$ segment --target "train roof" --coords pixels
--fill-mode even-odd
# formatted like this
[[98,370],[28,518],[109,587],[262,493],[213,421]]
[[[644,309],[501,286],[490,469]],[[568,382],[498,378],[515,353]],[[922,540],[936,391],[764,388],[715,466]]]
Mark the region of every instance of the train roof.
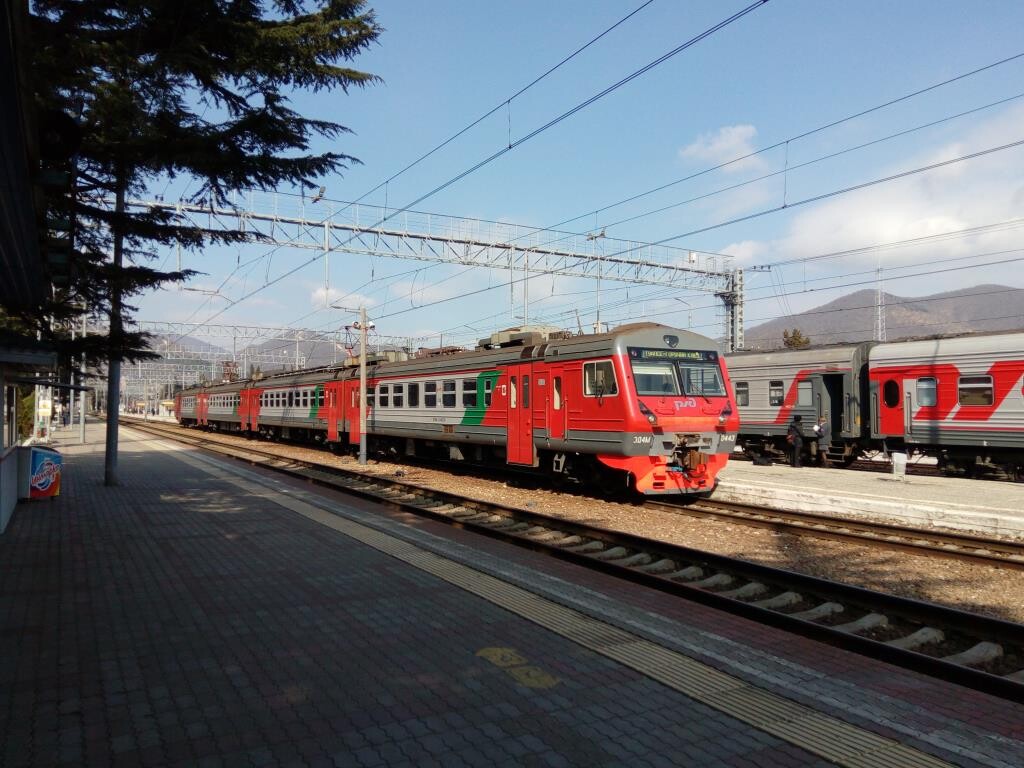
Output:
[[1020,356],[1024,355],[1024,330],[1019,332],[974,334],[949,337],[936,337],[881,343],[875,346],[871,352],[871,362],[915,358],[929,360],[945,356],[970,354],[984,356],[1007,355]]
[[858,342],[860,343],[812,346],[796,349],[784,349],[766,352],[758,351],[743,351],[726,354],[726,358],[730,371],[761,367],[787,365],[798,365],[802,367],[812,367],[833,364],[847,364],[852,366],[859,360],[863,360],[865,354],[876,342]]

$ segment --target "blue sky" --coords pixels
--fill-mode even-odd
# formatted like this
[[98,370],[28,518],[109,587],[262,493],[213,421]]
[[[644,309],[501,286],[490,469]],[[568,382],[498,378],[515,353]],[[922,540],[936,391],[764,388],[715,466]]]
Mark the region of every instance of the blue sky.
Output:
[[[422,211],[536,226],[551,226],[1023,51],[1024,5],[1014,2],[825,2],[773,0],[416,207]],[[822,304],[869,284],[880,265],[890,293],[913,296],[991,282],[1021,287],[1022,227],[991,228],[971,236],[933,237],[942,233],[1004,222],[1024,215],[1024,146],[671,241],[675,247],[730,254],[746,272],[748,325]],[[419,3],[383,0],[371,4],[385,30],[376,46],[353,64],[384,79],[382,84],[347,94],[294,95],[300,110],[352,128],[337,146],[363,163],[323,182],[330,200],[356,200],[430,148],[473,121],[641,4],[634,2]],[[1024,139],[1024,90],[1024,62],[1021,58],[631,203],[575,220],[561,229],[653,242],[871,180]],[[185,291],[167,290],[140,299],[139,319],[305,327],[330,331],[352,321],[351,313],[325,308],[326,301],[368,305],[380,333],[466,342],[521,321],[522,287],[508,285],[509,273],[335,254],[325,297],[323,264],[310,266],[241,302],[228,305],[310,257],[309,252],[254,245],[183,255],[183,264],[206,272]],[[366,203],[402,207],[457,174],[747,5],[743,2],[657,0],[447,148],[368,197]],[[720,310],[710,295],[605,282],[601,286],[602,320],[611,325],[645,318],[718,335]],[[594,325],[596,282],[543,275],[530,279],[530,320],[568,327]],[[940,124],[688,204],[681,202],[941,119]],[[838,258],[806,260],[822,254],[933,235],[917,246],[875,249]],[[494,290],[436,304],[493,285]],[[750,268],[791,260],[764,272]],[[220,296],[205,295],[222,284]]]

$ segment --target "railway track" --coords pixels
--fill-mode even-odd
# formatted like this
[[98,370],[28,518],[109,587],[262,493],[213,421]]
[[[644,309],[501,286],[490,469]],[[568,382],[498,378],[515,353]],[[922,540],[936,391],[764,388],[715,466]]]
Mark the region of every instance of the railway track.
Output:
[[227,445],[190,434],[179,428],[125,422],[136,429],[189,444],[410,511],[552,555],[799,634],[1016,701],[1024,702],[1024,626],[1017,624],[691,549],[555,518],[522,509],[468,499],[455,494],[420,488],[408,483],[281,456],[273,451]]
[[949,533],[884,523],[861,521],[803,512],[772,510],[760,507],[718,501],[711,499],[687,505],[658,501],[645,502],[648,507],[689,516],[715,519],[787,533],[849,542],[925,555],[977,562],[987,565],[1024,570],[1024,544],[1011,541],[956,533]]

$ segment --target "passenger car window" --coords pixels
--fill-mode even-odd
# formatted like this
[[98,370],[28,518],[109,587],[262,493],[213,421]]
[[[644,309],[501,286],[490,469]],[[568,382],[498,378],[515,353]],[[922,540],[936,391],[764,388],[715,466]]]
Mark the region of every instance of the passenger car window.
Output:
[[553,387],[552,404],[554,410],[560,410],[562,406],[562,378],[556,375],[553,379]]
[[784,383],[780,380],[771,380],[769,383],[769,406],[782,406],[784,402]]
[[404,384],[393,384],[392,403],[393,407],[398,408],[404,407]]
[[960,376],[958,390],[958,397],[960,405],[977,406],[989,406],[994,402],[992,376]]
[[617,395],[618,389],[613,366],[610,360],[584,364],[584,395],[592,397]]
[[917,379],[916,391],[918,406],[935,406],[937,403],[937,379],[930,377]]
[[389,407],[390,399],[390,385],[386,384],[380,384],[379,387],[378,399],[379,407],[384,408]]
[[433,408],[437,406],[437,399],[436,390],[437,386],[436,382],[426,382],[424,386],[425,391],[424,402],[425,407]]
[[485,407],[490,407],[492,398],[493,384],[493,380],[489,378],[484,380],[484,401]]
[[798,387],[797,406],[811,406],[813,402],[812,391],[812,383],[808,381],[798,383]]
[[734,385],[736,402],[737,406],[749,406],[749,382],[735,382]]
[[411,383],[407,385],[408,402],[409,408],[415,408],[419,406],[419,393],[420,385],[417,383]]
[[885,407],[894,408],[898,406],[900,402],[900,388],[899,384],[896,380],[890,379],[883,384],[883,400]]
[[453,380],[445,380],[442,384],[442,406],[448,408],[454,408],[456,405],[456,382]]
[[464,408],[475,408],[477,405],[477,388],[475,379],[464,379],[462,382],[462,404]]
[[633,360],[631,364],[637,395],[667,396],[680,394],[680,389],[675,367],[671,361],[647,361]]

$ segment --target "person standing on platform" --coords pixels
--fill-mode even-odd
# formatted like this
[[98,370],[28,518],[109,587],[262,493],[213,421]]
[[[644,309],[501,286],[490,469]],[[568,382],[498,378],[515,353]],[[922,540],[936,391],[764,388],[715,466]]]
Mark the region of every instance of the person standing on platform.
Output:
[[797,413],[788,427],[786,439],[791,451],[791,466],[797,468],[801,467],[803,439],[801,420],[801,416]]
[[816,435],[816,452],[817,462],[820,466],[827,467],[830,465],[828,454],[831,442],[831,428],[827,414],[823,414],[819,419],[818,423],[814,428]]

